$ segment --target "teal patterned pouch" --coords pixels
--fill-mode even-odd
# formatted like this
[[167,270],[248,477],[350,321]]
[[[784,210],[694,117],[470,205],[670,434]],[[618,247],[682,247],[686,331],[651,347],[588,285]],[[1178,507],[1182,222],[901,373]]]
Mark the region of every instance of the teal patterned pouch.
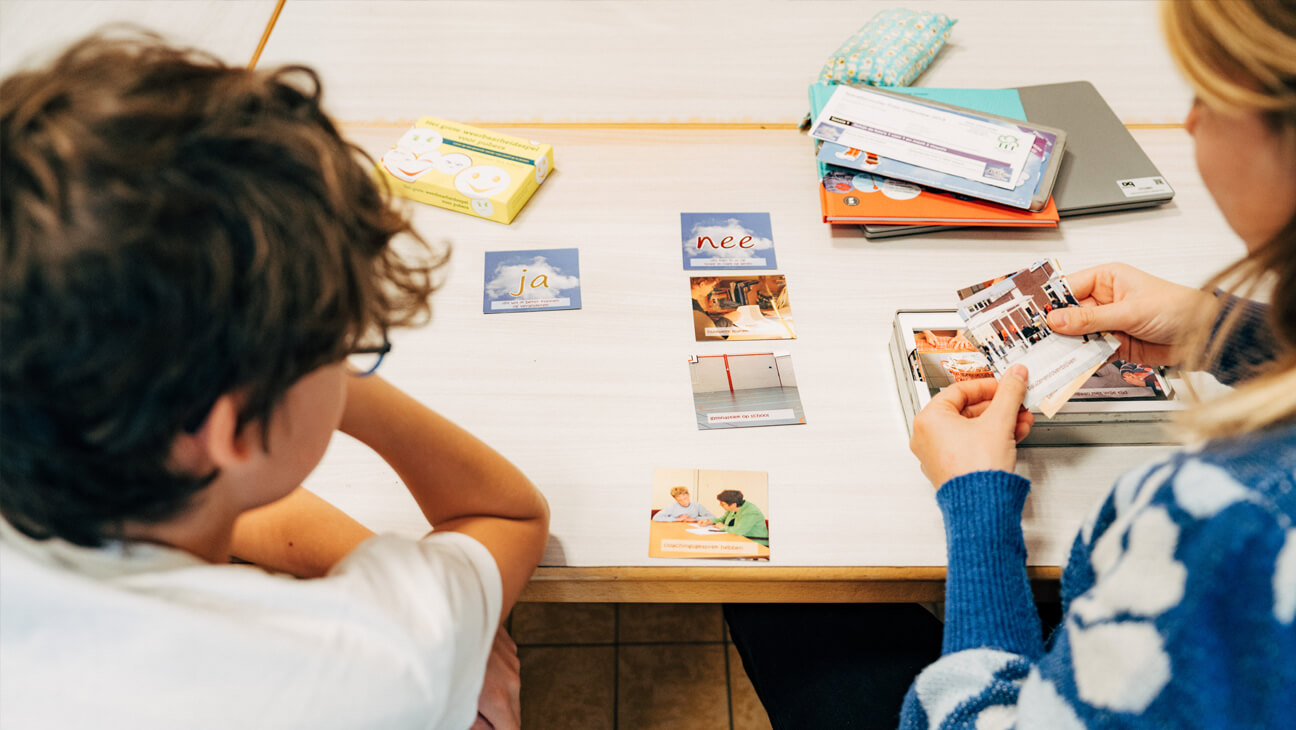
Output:
[[824,66],[818,79],[819,83],[882,86],[907,86],[924,70],[944,45],[956,20],[944,14],[898,9],[880,11],[841,45]]

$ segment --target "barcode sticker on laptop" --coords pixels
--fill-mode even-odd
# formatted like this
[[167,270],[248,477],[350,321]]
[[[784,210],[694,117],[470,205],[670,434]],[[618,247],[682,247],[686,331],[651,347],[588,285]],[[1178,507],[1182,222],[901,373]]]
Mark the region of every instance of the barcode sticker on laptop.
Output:
[[1118,180],[1117,185],[1126,198],[1133,198],[1164,194],[1173,194],[1173,190],[1165,181],[1163,177],[1157,176]]

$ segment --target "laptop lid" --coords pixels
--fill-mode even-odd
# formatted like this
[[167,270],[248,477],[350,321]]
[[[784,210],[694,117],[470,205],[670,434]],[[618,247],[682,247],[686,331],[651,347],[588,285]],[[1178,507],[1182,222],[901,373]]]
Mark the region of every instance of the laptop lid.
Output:
[[1173,198],[1174,191],[1123,124],[1090,82],[1076,81],[1018,88],[1020,99],[1029,121],[1064,128],[1069,134],[1061,168],[1053,190],[1054,199],[1061,217],[1160,205]]

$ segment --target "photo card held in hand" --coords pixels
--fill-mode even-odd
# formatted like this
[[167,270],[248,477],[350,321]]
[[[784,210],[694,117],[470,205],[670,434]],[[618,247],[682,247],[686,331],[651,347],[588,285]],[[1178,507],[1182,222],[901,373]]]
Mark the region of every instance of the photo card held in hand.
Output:
[[1011,274],[970,286],[959,291],[959,314],[966,324],[968,336],[986,358],[997,377],[1001,377],[1014,364],[1021,363],[1029,369],[1028,385],[1024,405],[1051,418],[1058,410],[1116,350],[1120,343],[1107,332],[1077,337],[1055,334],[1046,322],[1047,313],[1055,309],[1078,304],[1056,260],[1048,259]]

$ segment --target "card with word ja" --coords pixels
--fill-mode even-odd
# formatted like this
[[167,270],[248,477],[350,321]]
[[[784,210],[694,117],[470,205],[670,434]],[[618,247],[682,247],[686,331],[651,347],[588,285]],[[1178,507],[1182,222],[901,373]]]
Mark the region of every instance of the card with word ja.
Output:
[[485,252],[483,313],[577,309],[581,308],[578,248]]
[[773,269],[777,267],[769,213],[681,213],[682,246],[684,270],[753,269]]

